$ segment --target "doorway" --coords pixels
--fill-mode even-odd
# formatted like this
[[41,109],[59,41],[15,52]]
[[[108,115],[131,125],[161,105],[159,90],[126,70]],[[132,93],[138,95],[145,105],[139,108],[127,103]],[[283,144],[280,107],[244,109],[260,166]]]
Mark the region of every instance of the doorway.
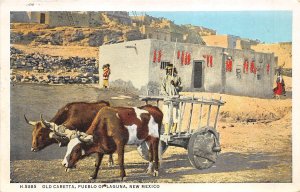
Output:
[[40,22],[41,24],[45,24],[45,13],[41,13],[40,16]]
[[202,88],[203,84],[203,61],[194,61],[194,65],[193,72],[194,70],[193,76],[194,76],[193,78],[194,88]]

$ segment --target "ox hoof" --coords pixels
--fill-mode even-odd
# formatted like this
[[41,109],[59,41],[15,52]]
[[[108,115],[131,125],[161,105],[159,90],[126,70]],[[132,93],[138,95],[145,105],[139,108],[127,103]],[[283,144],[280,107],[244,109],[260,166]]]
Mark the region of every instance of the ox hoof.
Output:
[[158,171],[156,170],[153,171],[153,176],[156,177],[159,175]]
[[70,172],[70,168],[66,168],[65,171],[66,172]]
[[127,177],[121,177],[120,181],[121,179],[121,183],[122,182],[127,180]]
[[152,174],[153,173],[153,169],[151,168],[147,168],[146,171],[147,174]]
[[89,180],[93,180],[97,178],[95,176],[91,176],[90,175]]
[[108,166],[109,168],[113,168],[114,167],[114,163],[112,162],[108,162]]

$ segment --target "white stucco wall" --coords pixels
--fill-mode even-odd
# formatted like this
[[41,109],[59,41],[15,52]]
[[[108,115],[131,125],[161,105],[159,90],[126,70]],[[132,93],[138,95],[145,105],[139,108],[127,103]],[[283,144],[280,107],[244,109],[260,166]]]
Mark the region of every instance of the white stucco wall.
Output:
[[[257,97],[268,97],[272,95],[272,89],[274,77],[274,72],[275,64],[273,54],[260,53],[248,50],[227,49],[218,47],[214,47],[195,44],[177,43],[175,55],[175,65],[178,71],[178,75],[181,77],[184,90],[189,91],[199,91],[216,92]],[[100,47],[100,76],[102,73],[102,65],[108,63],[111,65],[112,74],[110,80],[113,81],[119,79],[126,81],[131,81],[134,86],[139,89],[146,86],[150,83],[160,89],[161,80],[165,75],[165,70],[160,68],[161,62],[153,62],[154,51],[162,51],[161,61],[174,63],[174,56],[175,42],[170,42],[151,39],[146,39],[110,45],[105,45]],[[256,67],[261,70],[257,74],[241,72],[241,78],[237,78],[237,69],[243,70],[243,63],[245,58],[256,60]],[[194,61],[203,61],[202,82],[202,88],[194,88]],[[177,50],[191,53],[191,60],[189,65],[181,65],[181,59],[177,59]],[[225,62],[227,57],[225,53],[233,58],[232,72],[225,72]],[[209,55],[213,56],[213,67],[207,66],[206,62],[205,55]],[[270,64],[270,71],[268,74],[265,67]],[[136,46],[136,48],[126,48],[126,46]],[[262,75],[260,79],[256,76],[259,74]],[[249,69],[250,71],[250,62]]]
[[[104,45],[99,48],[99,64],[100,84],[102,84],[102,65],[109,63],[110,65],[111,73],[110,77],[110,81],[114,81],[120,79],[124,81],[131,81],[134,86],[139,89],[143,86],[146,86],[149,81],[149,69],[150,55],[151,39],[144,39],[146,40],[133,41],[116,44]],[[136,48],[132,48],[127,46],[135,46]]]

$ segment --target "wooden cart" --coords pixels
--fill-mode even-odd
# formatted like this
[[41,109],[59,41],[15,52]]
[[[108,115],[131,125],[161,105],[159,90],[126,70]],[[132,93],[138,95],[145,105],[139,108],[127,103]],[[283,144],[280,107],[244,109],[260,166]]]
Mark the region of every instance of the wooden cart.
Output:
[[[163,101],[163,105],[167,106],[168,110],[164,112],[164,118],[167,118],[166,127],[162,128],[162,131],[160,135],[160,145],[159,149],[160,157],[166,151],[168,146],[184,147],[188,152],[188,159],[193,166],[198,169],[205,169],[210,167],[214,164],[221,149],[219,141],[219,133],[216,131],[220,107],[226,103],[220,99],[213,99],[190,97],[173,97],[151,96],[140,96],[140,100],[144,101],[148,104],[150,102],[156,102],[158,107]],[[138,152],[144,159],[148,159],[148,147],[146,141],[138,147]],[[177,113],[177,128],[172,130],[175,124],[173,114],[175,110]],[[191,128],[193,123],[194,129]],[[213,109],[215,113],[212,113]]]

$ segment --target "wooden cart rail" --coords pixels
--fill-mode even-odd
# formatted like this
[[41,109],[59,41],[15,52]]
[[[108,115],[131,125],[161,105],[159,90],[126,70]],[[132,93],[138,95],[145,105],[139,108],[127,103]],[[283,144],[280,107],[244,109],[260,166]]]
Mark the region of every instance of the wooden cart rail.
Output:
[[[195,108],[194,105],[200,105],[199,117],[199,121],[197,127],[198,131],[202,127],[201,124],[203,120],[203,112],[204,106],[208,106],[208,109],[205,127],[211,127],[216,130],[218,119],[219,111],[220,107],[224,105],[226,101],[222,101],[222,98],[218,99],[200,97],[172,96],[174,97],[166,96],[139,96],[141,101],[145,101],[148,104],[149,101],[156,101],[159,107],[159,101],[163,101],[164,103],[169,105],[169,109],[168,114],[169,114],[168,125],[168,132],[161,138],[170,138],[170,133],[174,137],[175,135],[179,137],[186,135],[192,135],[191,125],[192,121],[192,117],[195,112]],[[179,106],[179,117],[178,126],[175,132],[171,132],[171,128],[173,125],[173,109],[175,105]],[[191,105],[187,118],[188,121],[186,129],[188,130],[183,130],[182,126],[182,122],[184,117],[184,113],[186,109],[187,104]],[[210,125],[212,108],[213,106],[217,107],[216,115],[212,126]]]
[[[161,156],[168,146],[182,147],[188,150],[188,158],[193,166],[198,169],[203,169],[211,167],[216,161],[218,155],[221,150],[219,139],[219,134],[217,131],[217,125],[220,109],[226,102],[221,100],[223,98],[217,99],[200,97],[173,96],[175,97],[159,96],[140,96],[140,100],[144,101],[148,104],[149,101],[156,102],[159,108],[159,102],[162,101],[164,110],[164,118],[167,118],[163,127],[167,128],[164,133],[160,135],[160,148]],[[139,152],[142,157],[147,157],[149,149],[144,142],[138,149]],[[192,124],[197,126],[195,130],[192,130],[191,125]],[[193,117],[199,119],[193,124]],[[173,112],[176,116],[176,122],[173,116]]]
[[182,96],[178,97],[173,97],[155,96],[139,96],[141,101],[146,101],[144,102],[148,103],[148,101],[156,101],[156,102],[160,101],[164,101],[181,102],[198,104],[213,105],[223,106],[226,103],[220,99],[220,100],[210,98],[210,99],[202,97],[201,98],[195,97],[186,97]]

